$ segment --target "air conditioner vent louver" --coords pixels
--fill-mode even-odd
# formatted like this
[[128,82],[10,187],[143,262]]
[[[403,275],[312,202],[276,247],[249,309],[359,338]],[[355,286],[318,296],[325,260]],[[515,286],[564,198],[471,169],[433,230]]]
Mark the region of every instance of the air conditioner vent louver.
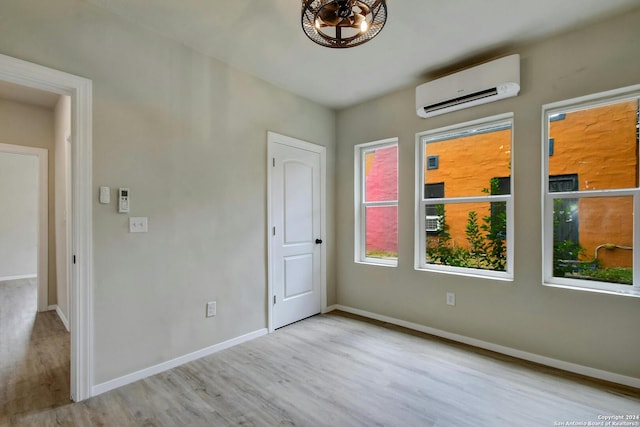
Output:
[[488,89],[470,94],[455,98],[450,100],[437,103],[427,107],[424,107],[424,111],[427,113],[439,110],[472,101],[488,97],[497,95],[499,91],[495,88]]
[[419,117],[426,118],[510,97],[516,96],[520,89],[520,60],[518,54],[505,57],[461,71],[457,73],[420,85],[416,89],[416,111]]

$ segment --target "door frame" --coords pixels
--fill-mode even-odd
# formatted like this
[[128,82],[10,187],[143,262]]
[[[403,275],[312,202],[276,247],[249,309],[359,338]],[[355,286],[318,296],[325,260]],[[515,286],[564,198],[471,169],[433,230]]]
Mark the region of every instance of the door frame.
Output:
[[273,167],[273,145],[278,144],[309,151],[320,155],[320,201],[321,205],[320,214],[320,237],[325,243],[321,245],[320,287],[321,295],[321,312],[326,312],[327,304],[326,271],[326,151],[326,147],[279,134],[268,130],[267,135],[268,148],[267,149],[267,226],[266,233],[268,253],[267,268],[268,266],[267,288],[267,297],[268,329],[270,333],[274,331],[273,322],[273,298],[275,294],[273,275],[273,256],[274,250],[272,246],[272,231],[274,224],[272,213],[272,197],[271,190]]
[[93,256],[92,205],[93,200],[92,183],[92,81],[88,79],[4,55],[0,54],[0,79],[12,83],[71,97],[71,114],[72,162],[71,166],[72,212],[71,248],[75,263],[70,265],[70,301],[69,314],[71,343],[70,362],[70,382],[71,400],[80,401],[91,397],[93,381]]
[[37,208],[38,215],[37,226],[37,241],[38,245],[37,254],[37,311],[40,312],[48,311],[48,240],[49,242],[48,230],[48,150],[44,148],[17,145],[6,143],[0,143],[0,152],[19,155],[36,156],[38,163],[38,185]]

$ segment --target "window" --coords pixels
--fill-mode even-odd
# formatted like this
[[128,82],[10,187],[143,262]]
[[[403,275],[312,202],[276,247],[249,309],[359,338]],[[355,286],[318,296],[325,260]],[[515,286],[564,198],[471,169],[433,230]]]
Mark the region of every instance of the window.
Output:
[[355,262],[397,266],[398,237],[398,149],[397,138],[357,145],[355,149]]
[[[428,205],[425,209],[425,230],[429,233],[435,233],[441,231],[441,221],[436,205]],[[439,183],[425,184],[425,196],[428,198],[444,198],[444,182]],[[429,168],[428,163],[427,164],[427,168]]]
[[428,156],[427,159],[427,169],[438,169],[439,161],[439,157],[437,156]]
[[640,296],[639,255],[633,248],[638,247],[640,234],[633,231],[640,226],[637,211],[640,206],[640,190],[638,185],[639,165],[639,112],[640,86],[628,88],[543,106],[544,128],[543,145],[544,215],[543,221],[544,283],[548,285],[575,287],[582,289],[628,294]]
[[[512,114],[507,114],[417,134],[418,153],[417,182],[417,205],[415,269],[497,278],[508,280],[512,279],[512,217],[511,176]],[[438,159],[438,169],[432,168],[430,162],[433,157]]]

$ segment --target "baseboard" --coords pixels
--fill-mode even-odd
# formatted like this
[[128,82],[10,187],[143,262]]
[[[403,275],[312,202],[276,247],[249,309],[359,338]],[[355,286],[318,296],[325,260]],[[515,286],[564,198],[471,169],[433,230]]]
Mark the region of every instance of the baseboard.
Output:
[[0,277],[0,282],[14,280],[24,279],[28,279],[37,278],[37,274],[29,274],[27,275],[5,276]]
[[55,311],[65,327],[68,333],[69,331],[70,333],[70,328],[68,319],[60,308],[60,307],[56,305]]
[[330,312],[338,309],[338,305],[334,304],[335,305],[327,306],[322,312],[323,314],[328,313]]
[[120,377],[94,386],[92,388],[92,397],[123,386],[148,377],[165,371],[223,350],[243,343],[267,334],[268,330],[264,328],[226,341],[176,358],[132,373]]
[[70,328],[68,320],[58,305],[50,305],[47,307],[47,311],[55,311],[68,332],[70,332]]
[[624,385],[636,388],[640,388],[640,378],[626,376],[610,372],[551,358],[476,339],[410,322],[338,304],[331,306],[333,310],[338,310],[354,314],[403,327],[458,342],[525,360],[547,366],[590,377]]

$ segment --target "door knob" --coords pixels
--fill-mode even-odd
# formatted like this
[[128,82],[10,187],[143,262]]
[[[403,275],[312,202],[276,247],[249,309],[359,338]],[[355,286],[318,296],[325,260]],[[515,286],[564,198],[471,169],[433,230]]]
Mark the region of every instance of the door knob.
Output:
[[317,244],[321,244],[324,242],[320,239],[316,239],[315,242]]

